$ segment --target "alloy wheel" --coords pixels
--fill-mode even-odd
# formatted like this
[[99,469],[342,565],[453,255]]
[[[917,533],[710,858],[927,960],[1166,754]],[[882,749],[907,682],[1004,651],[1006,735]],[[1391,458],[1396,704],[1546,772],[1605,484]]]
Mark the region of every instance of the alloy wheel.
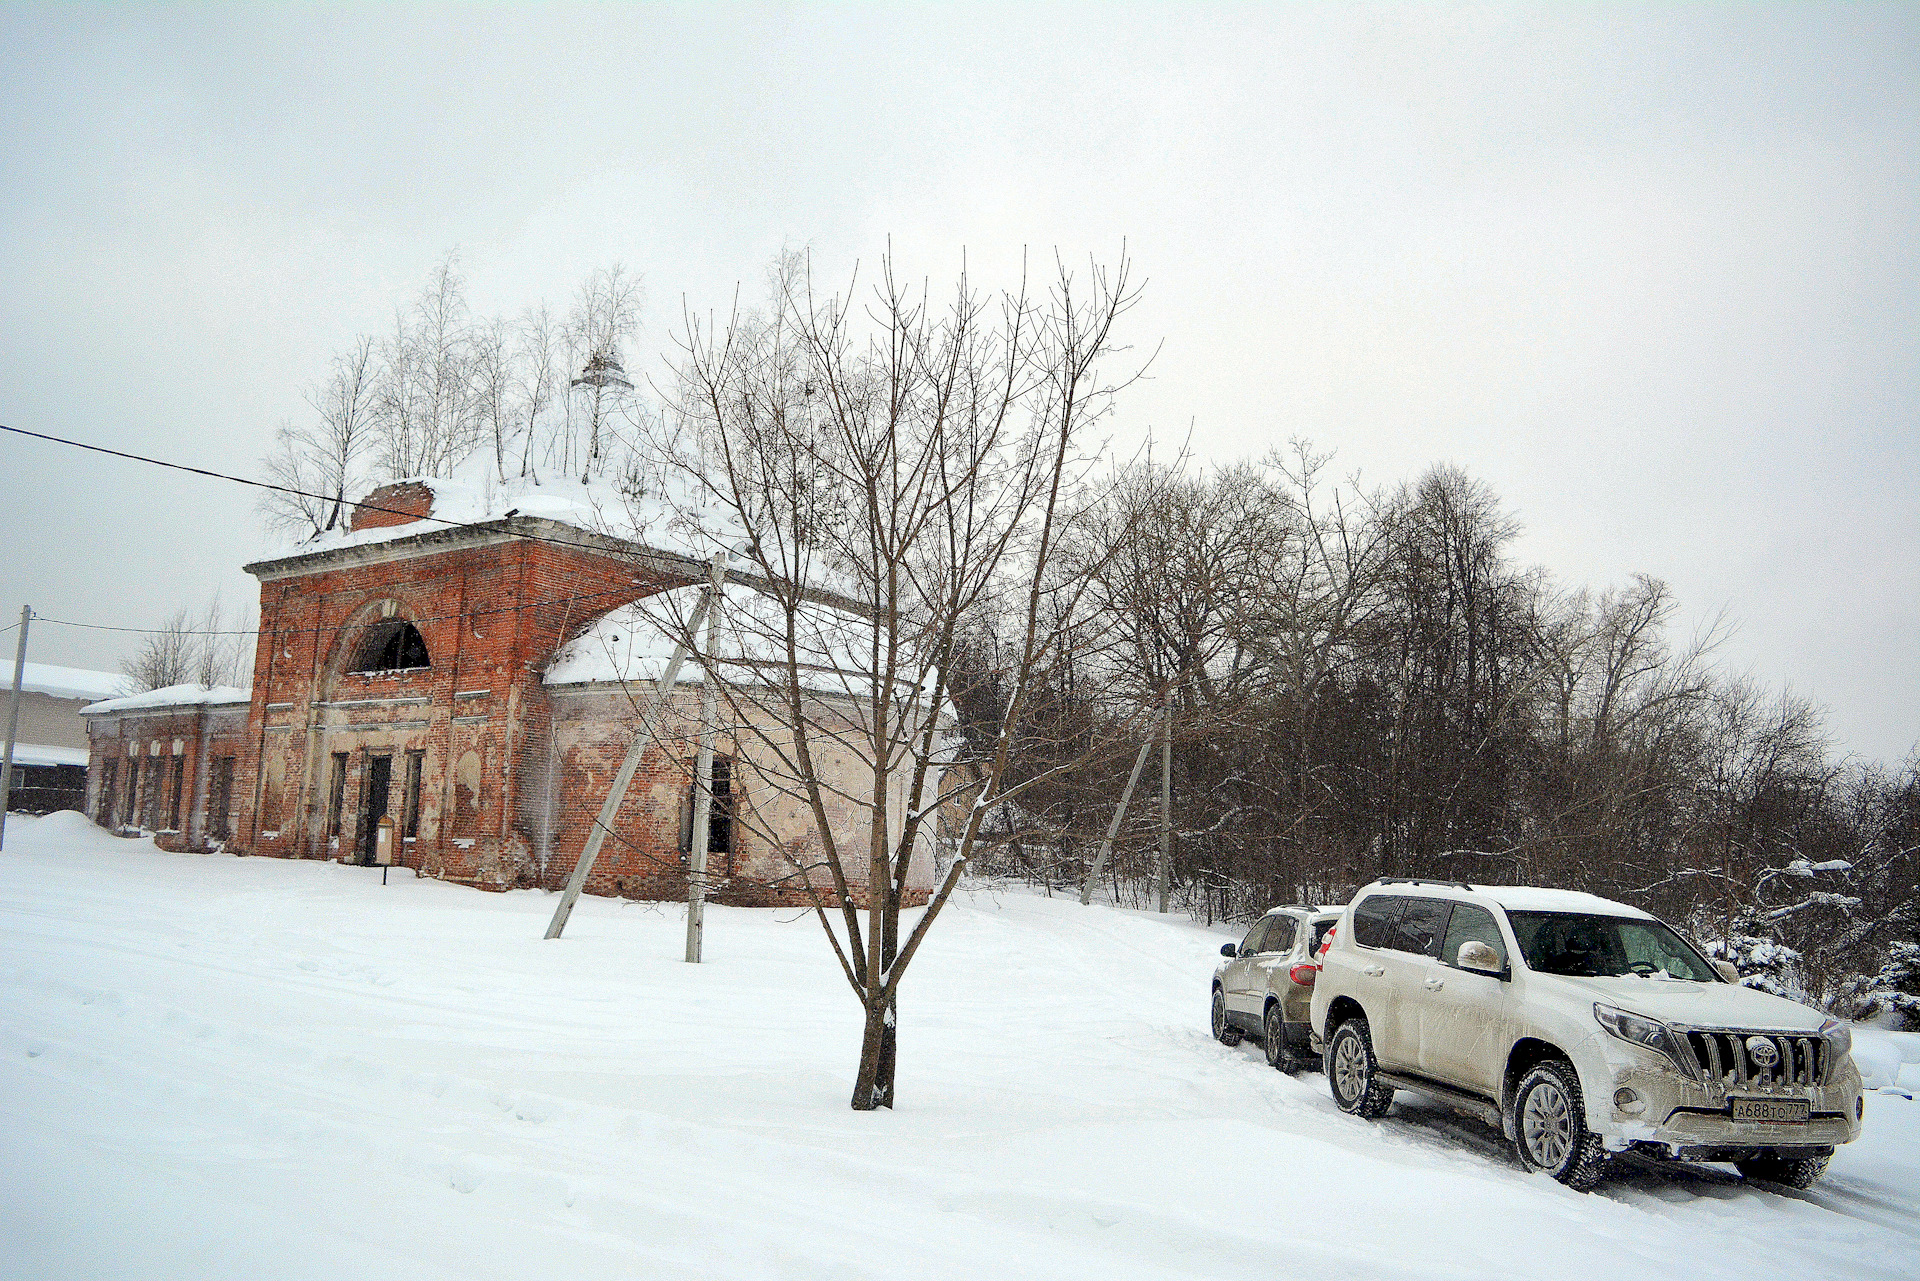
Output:
[[1569,1102],[1565,1094],[1550,1081],[1540,1081],[1528,1094],[1522,1113],[1522,1132],[1528,1155],[1536,1165],[1546,1170],[1557,1170],[1566,1159],[1572,1145],[1573,1119]]
[[1357,1035],[1349,1033],[1338,1038],[1334,1054],[1334,1082],[1345,1100],[1359,1099],[1367,1089],[1367,1068],[1364,1051]]

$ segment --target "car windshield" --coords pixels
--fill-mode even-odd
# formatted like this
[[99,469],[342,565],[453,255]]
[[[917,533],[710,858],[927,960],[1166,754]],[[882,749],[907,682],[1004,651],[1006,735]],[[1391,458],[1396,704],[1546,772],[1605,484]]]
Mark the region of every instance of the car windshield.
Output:
[[1527,966],[1536,972],[1575,977],[1637,976],[1715,982],[1718,977],[1704,958],[1667,925],[1653,919],[1613,917],[1575,913],[1510,911],[1508,915]]

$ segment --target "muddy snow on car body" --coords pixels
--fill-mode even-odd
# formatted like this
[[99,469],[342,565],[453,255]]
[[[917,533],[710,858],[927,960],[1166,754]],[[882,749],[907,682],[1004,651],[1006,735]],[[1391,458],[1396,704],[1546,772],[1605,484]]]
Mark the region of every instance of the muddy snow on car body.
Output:
[[[799,912],[709,908],[706,965],[684,965],[678,907],[584,900],[561,942],[541,939],[555,899],[539,891],[497,895],[337,864],[167,854],[64,815],[8,821],[0,878],[0,1274],[11,1277],[488,1278],[1272,1277],[1310,1278],[1915,1276],[1920,1264],[1920,1105],[1889,1089],[1869,1093],[1866,1131],[1809,1194],[1759,1188],[1718,1167],[1629,1172],[1588,1196],[1521,1172],[1492,1132],[1402,1097],[1385,1121],[1370,1125],[1335,1112],[1318,1074],[1290,1078],[1266,1068],[1256,1046],[1221,1047],[1206,1032],[1206,984],[1225,936],[1183,921],[1013,892],[976,891],[955,899],[908,977],[902,1000],[898,1109],[866,1115],[848,1110],[860,1016],[813,919]],[[1882,1084],[1913,1078],[1909,1038],[1879,1038]]]

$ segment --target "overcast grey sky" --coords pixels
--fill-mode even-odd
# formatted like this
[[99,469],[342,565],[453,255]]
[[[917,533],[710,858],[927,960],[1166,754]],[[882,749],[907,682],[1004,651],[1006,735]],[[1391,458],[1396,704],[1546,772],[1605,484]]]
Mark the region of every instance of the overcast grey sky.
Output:
[[[1449,460],[1490,483],[1526,526],[1516,552],[1568,583],[1607,586],[1643,570],[1673,583],[1689,626],[1723,608],[1741,625],[1725,659],[1827,706],[1838,748],[1897,759],[1920,735],[1920,6],[1150,7],[77,7],[0,9],[0,423],[252,473],[276,423],[304,412],[299,392],[356,333],[378,328],[456,245],[479,312],[561,305],[589,268],[616,260],[645,275],[650,298],[641,352],[664,349],[682,304],[724,309],[737,281],[753,292],[781,246],[808,246],[828,269],[872,261],[889,237],[913,268],[1006,281],[1023,249],[1112,256],[1124,238],[1149,286],[1130,335],[1165,350],[1114,426],[1123,439],[1187,434],[1203,460],[1229,461],[1305,433],[1376,484]],[[0,438],[0,610],[147,626],[218,588],[234,603],[257,591],[238,567],[265,544],[244,489]],[[34,660],[112,668],[127,638],[40,625]]]

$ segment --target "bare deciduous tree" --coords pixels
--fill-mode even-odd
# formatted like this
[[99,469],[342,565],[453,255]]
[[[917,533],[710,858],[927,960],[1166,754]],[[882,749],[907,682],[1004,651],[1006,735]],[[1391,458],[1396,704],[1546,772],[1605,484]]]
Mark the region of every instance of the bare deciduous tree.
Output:
[[[1131,376],[1114,376],[1115,325],[1138,296],[1126,262],[1076,275],[1062,267],[1044,298],[1016,292],[983,299],[963,276],[944,308],[903,286],[886,259],[869,303],[816,294],[805,260],[786,260],[766,315],[738,316],[719,329],[689,322],[675,397],[655,442],[667,462],[692,480],[697,508],[736,530],[743,558],[773,603],[754,642],[774,660],[736,666],[723,690],[737,732],[757,735],[763,781],[810,812],[815,840],[794,855],[824,931],[866,1019],[852,1106],[862,1110],[893,1105],[897,1000],[901,981],[978,841],[985,816],[1034,781],[1009,782],[1028,703],[1066,653],[1082,585],[1062,574],[1061,541],[1087,502],[1079,483],[1093,449],[1089,432]],[[973,759],[963,761],[947,710],[963,628],[993,600],[1009,621],[1000,722]],[[909,934],[902,938],[902,895],[914,858],[928,858],[937,816],[961,786],[951,771],[964,763],[969,797],[952,867]],[[853,897],[863,882],[870,902],[863,923]],[[842,608],[821,611],[821,589],[842,600]],[[822,697],[821,681],[838,681],[837,697]]]

